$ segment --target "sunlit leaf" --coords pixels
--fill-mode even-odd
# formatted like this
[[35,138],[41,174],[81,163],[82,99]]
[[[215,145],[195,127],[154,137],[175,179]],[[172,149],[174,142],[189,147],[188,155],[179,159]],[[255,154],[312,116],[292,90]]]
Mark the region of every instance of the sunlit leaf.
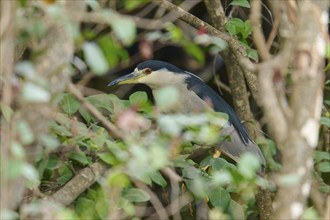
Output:
[[131,105],[140,105],[146,103],[148,101],[148,97],[146,93],[147,92],[143,92],[139,91],[137,92],[136,92],[131,95],[130,94],[129,100]]
[[24,120],[19,120],[16,125],[16,128],[18,133],[20,137],[20,139],[23,144],[31,144],[34,140],[34,135],[32,130],[29,124]]
[[166,23],[166,27],[165,25],[166,30],[168,30],[170,35],[170,39],[175,42],[180,42],[184,37],[184,35],[181,29],[175,25],[171,23]]
[[47,90],[36,84],[30,82],[26,82],[23,86],[22,91],[22,96],[25,101],[38,103],[38,102],[42,103],[49,102],[50,98],[50,94]]
[[197,45],[193,43],[187,42],[186,42],[182,45],[184,45],[184,49],[185,49],[187,53],[197,60],[200,64],[204,64],[205,59],[203,50]]
[[301,219],[305,220],[320,219],[320,217],[314,207],[310,207],[305,210],[304,211],[302,216]]
[[125,17],[123,17],[119,15],[114,15],[111,20],[109,20],[110,23],[115,33],[120,41],[124,43],[122,44],[128,45],[132,44],[136,36],[136,27],[135,23],[132,19]]
[[256,172],[260,169],[260,163],[255,155],[251,153],[244,153],[240,158],[238,164],[238,170],[241,174],[242,175],[247,178],[252,178],[256,176]]
[[293,186],[298,184],[301,178],[298,174],[288,174],[286,175],[282,175],[279,179],[280,184],[284,186]]
[[42,134],[42,135],[38,137],[41,142],[43,145],[44,146],[49,150],[53,150],[57,148],[60,144],[58,139],[52,135]]
[[250,5],[248,0],[234,0],[229,4],[231,5],[242,6],[240,7],[250,8]]
[[85,219],[94,219],[98,218],[95,215],[95,202],[89,199],[83,198],[85,197],[82,197],[78,198],[75,204],[75,210],[79,216],[83,217]]
[[154,93],[154,97],[156,101],[157,105],[160,109],[160,110],[165,111],[170,109],[175,105],[178,100],[179,96],[179,93],[176,88],[172,87],[168,86],[170,87],[166,87],[156,90]]
[[7,170],[9,179],[14,179],[20,177],[22,173],[24,168],[24,164],[26,164],[22,161],[24,160],[12,159],[8,161],[8,167],[7,165],[8,172]]
[[28,181],[28,186],[31,187],[37,187],[40,183],[39,176],[38,172],[35,167],[30,164],[26,163],[25,164],[22,170],[23,177],[24,176]]
[[83,46],[83,50],[85,59],[88,65],[91,69],[96,75],[102,75],[106,73],[106,72],[109,68],[108,64],[101,50],[97,44],[92,42],[85,42]]
[[11,143],[10,152],[11,150],[12,155],[16,158],[23,159],[25,156],[25,151],[23,147],[19,142],[15,141]]
[[18,62],[15,66],[15,72],[21,76],[25,77],[26,78],[31,79],[35,78],[36,75],[34,67],[32,63],[33,62],[27,61],[20,61],[22,62]]
[[120,43],[117,42],[116,39],[110,36],[102,36],[98,41],[99,44],[107,60],[107,61],[111,67],[115,66],[122,61],[126,61],[129,59],[129,55],[126,49],[121,46]]
[[146,4],[147,3],[151,1],[149,0],[138,0],[140,1],[132,0],[124,0],[124,6],[126,10],[130,11],[135,9],[141,6],[142,5]]
[[115,187],[125,188],[131,185],[129,177],[125,174],[119,171],[117,171],[113,170],[108,176],[107,178],[107,182],[108,182],[110,186]]

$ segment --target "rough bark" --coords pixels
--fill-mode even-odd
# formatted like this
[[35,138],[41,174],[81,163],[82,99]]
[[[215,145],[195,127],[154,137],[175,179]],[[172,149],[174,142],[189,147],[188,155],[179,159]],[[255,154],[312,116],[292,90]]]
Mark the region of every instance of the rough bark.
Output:
[[[306,201],[309,195],[311,186],[313,163],[312,153],[318,142],[319,121],[321,112],[322,100],[322,89],[325,48],[327,36],[327,3],[323,2],[307,1],[299,1],[288,4],[281,5],[283,13],[281,16],[280,32],[285,40],[285,45],[279,54],[268,61],[263,62],[259,67],[259,81],[261,102],[264,108],[267,124],[281,151],[282,155],[282,170],[277,176],[278,190],[274,204],[275,206],[276,219],[300,219],[306,206]],[[291,72],[292,85],[291,89],[292,93],[289,101],[281,91],[283,88],[283,82],[288,71],[289,64],[292,64],[293,68]],[[288,178],[294,182],[290,184],[286,182]],[[317,6],[322,3],[323,7]],[[295,33],[294,36],[289,33]]]
[[[18,9],[15,7],[18,1],[1,1],[1,9],[2,13],[1,22],[1,41],[1,71],[4,75],[3,87],[4,89],[2,105],[6,107],[12,107],[15,100],[15,111],[12,117],[7,121],[2,118],[3,128],[2,126],[1,149],[1,213],[13,211],[16,209],[22,199],[26,182],[24,178],[20,177],[10,180],[7,178],[8,162],[14,159],[10,152],[11,142],[17,138],[14,134],[15,122],[20,121],[26,121],[33,134],[34,139],[33,143],[23,145],[26,155],[26,162],[34,162],[36,154],[40,152],[39,136],[47,133],[49,124],[49,119],[47,114],[57,107],[57,95],[64,91],[66,85],[70,80],[70,74],[69,67],[74,51],[74,46],[73,37],[70,31],[64,24],[68,20],[64,20],[67,15],[56,21],[49,14],[44,13],[42,18],[46,26],[46,33],[40,41],[36,41],[31,44],[31,50],[43,51],[42,55],[38,56],[34,64],[34,68],[38,79],[49,83],[48,91],[51,98],[49,102],[39,103],[26,101],[20,97],[18,93],[13,93],[14,86],[12,82],[15,77],[13,74],[15,54],[15,34],[19,31],[14,21]],[[65,8],[69,11],[74,10],[85,10],[85,4],[78,1],[66,1],[60,6]],[[42,7],[43,2],[35,2]],[[27,2],[29,8],[32,2]],[[30,79],[25,79],[22,84]]]

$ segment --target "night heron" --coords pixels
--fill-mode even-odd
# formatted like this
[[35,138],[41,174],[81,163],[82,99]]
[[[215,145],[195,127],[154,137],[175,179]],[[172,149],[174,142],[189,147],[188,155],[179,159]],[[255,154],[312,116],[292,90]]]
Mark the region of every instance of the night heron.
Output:
[[197,76],[189,72],[183,70],[173,65],[166,62],[154,60],[149,60],[141,63],[135,68],[134,72],[114,80],[108,86],[139,83],[145,84],[152,89],[153,94],[157,93],[157,90],[170,86],[176,88],[179,93],[179,97],[176,103],[168,111],[176,113],[196,113],[205,111],[211,108],[217,112],[222,112],[228,114],[229,118],[228,123],[220,132],[221,135],[230,135],[230,141],[219,144],[220,151],[236,161],[244,152],[249,152],[255,155],[259,160],[263,168],[265,165],[265,159],[259,148],[249,135],[246,129],[237,115],[231,107],[226,103],[224,99],[220,96]]

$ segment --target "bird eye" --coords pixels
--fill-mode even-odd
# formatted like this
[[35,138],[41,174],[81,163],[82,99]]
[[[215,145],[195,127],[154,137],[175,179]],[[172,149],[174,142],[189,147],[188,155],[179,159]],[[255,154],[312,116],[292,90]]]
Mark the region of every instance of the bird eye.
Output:
[[145,74],[149,75],[152,71],[150,68],[146,68],[144,71]]

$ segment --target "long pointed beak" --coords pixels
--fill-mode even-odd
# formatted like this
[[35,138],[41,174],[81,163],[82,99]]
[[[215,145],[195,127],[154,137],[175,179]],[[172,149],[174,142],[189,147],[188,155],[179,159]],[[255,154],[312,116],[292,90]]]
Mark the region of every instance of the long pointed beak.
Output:
[[112,86],[125,84],[129,84],[138,83],[138,79],[143,76],[143,75],[136,72],[131,72],[133,73],[128,74],[114,80],[107,85],[107,86],[111,87]]

